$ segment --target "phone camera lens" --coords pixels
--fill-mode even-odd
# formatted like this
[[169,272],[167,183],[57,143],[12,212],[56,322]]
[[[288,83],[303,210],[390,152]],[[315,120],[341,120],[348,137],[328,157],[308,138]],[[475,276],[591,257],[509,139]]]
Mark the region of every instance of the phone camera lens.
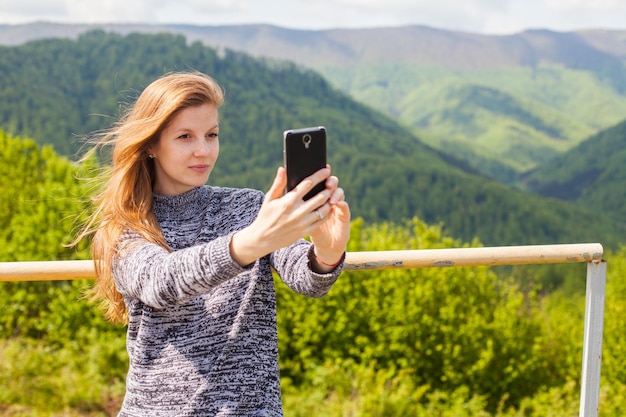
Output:
[[307,149],[309,148],[312,138],[310,134],[304,134],[302,138],[303,143]]

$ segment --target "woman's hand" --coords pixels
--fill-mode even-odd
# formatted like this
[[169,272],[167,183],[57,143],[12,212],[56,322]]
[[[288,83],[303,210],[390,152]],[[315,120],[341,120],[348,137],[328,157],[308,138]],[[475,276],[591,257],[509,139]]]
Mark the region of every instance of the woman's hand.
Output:
[[[330,167],[327,166],[305,179],[294,189],[283,195],[286,184],[286,173],[284,168],[280,167],[255,220],[251,225],[234,234],[231,241],[231,255],[241,265],[247,265],[275,250],[288,246],[304,236],[311,236],[320,265],[316,269],[323,273],[333,269],[323,264],[331,265],[339,260],[344,252],[349,238],[350,222],[350,211],[342,189],[338,187],[338,179],[330,174]],[[303,198],[316,184],[326,180],[326,189],[305,202]]]
[[350,225],[351,215],[348,203],[345,200],[345,195],[343,189],[338,187],[338,178],[334,176],[330,176],[326,182],[326,190],[331,191],[330,198],[321,206],[314,211],[321,219],[318,226],[310,234],[312,243],[313,241],[317,264],[317,269],[326,272],[332,270],[336,264],[340,261],[345,251],[350,235]]

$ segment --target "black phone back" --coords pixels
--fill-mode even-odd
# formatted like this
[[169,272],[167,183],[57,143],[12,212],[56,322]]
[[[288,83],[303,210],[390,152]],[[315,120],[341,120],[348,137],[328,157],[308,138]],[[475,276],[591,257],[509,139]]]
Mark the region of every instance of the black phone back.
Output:
[[[287,192],[296,187],[303,179],[326,166],[326,129],[322,126],[317,127],[288,130],[284,132],[284,160],[287,173]],[[325,182],[320,182],[310,192],[305,195],[304,199],[307,200],[325,188]]]

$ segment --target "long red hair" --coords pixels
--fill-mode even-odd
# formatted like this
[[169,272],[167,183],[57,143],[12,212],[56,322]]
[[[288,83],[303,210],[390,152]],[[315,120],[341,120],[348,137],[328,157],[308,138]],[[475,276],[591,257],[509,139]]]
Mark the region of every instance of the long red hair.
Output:
[[144,238],[169,250],[152,210],[153,199],[154,163],[147,153],[148,147],[158,141],[162,131],[179,111],[186,108],[211,103],[219,107],[224,101],[223,91],[213,78],[198,72],[177,72],[167,74],[148,85],[129,109],[112,128],[97,135],[95,145],[85,157],[88,158],[104,146],[112,146],[110,167],[98,178],[99,188],[93,199],[95,208],[77,238],[76,242],[93,234],[92,251],[96,274],[96,282],[89,294],[91,299],[99,302],[105,311],[105,317],[111,322],[128,323],[128,313],[122,295],[117,291],[112,273],[112,266],[120,236],[129,228]]

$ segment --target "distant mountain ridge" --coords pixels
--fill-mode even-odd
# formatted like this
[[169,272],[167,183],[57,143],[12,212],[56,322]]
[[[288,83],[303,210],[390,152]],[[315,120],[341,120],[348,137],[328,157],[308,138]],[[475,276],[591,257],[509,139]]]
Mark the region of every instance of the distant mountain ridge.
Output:
[[420,25],[383,28],[358,29],[298,30],[262,24],[209,26],[170,24],[153,25],[147,24],[63,24],[40,22],[20,25],[0,25],[0,44],[14,46],[33,40],[45,38],[64,38],[75,39],[79,34],[95,29],[123,34],[136,33],[157,33],[168,32],[184,35],[190,42],[199,41],[213,47],[221,47],[244,51],[254,56],[280,58],[315,68],[333,65],[355,65],[376,62],[382,58],[398,62],[439,65],[451,69],[468,69],[488,67],[523,66],[532,67],[542,63],[562,64],[569,68],[590,69],[622,63],[626,60],[626,31],[589,30],[577,32],[556,32],[548,30],[530,30],[510,35],[487,35],[439,29]]
[[507,184],[518,185],[521,175],[580,143],[590,136],[622,121],[626,114],[626,31],[591,30],[574,32],[557,32],[546,30],[532,30],[510,35],[485,35],[417,26],[364,29],[296,30],[267,25],[234,25],[212,26],[125,24],[100,24],[96,25],[35,23],[22,25],[0,25],[0,44],[15,45],[41,38],[76,38],[79,34],[96,28],[125,35],[131,33],[181,33],[189,43],[198,41],[223,51],[228,49],[246,52],[252,56],[291,61],[318,71],[334,85],[354,98],[393,117],[421,137],[427,137],[429,145],[465,161],[479,171]]

